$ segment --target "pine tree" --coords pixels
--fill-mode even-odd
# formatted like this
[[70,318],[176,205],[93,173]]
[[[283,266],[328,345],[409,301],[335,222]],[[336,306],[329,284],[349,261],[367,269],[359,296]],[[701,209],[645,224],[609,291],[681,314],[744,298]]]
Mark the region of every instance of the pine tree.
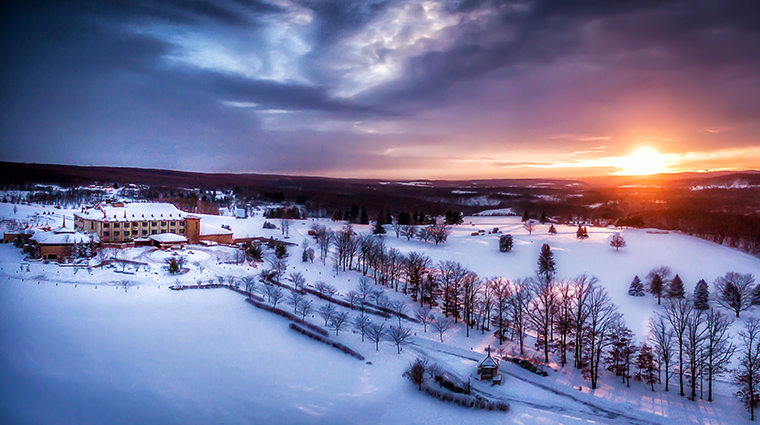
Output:
[[588,234],[587,229],[579,224],[576,234],[577,238],[582,239],[588,238],[589,237]]
[[503,252],[509,252],[512,250],[513,246],[513,239],[512,235],[508,234],[505,234],[500,236],[499,241],[500,251]]
[[522,216],[522,221],[525,222],[529,219],[529,212],[526,210],[525,210]]
[[662,303],[661,302],[661,298],[663,294],[664,284],[662,278],[658,275],[654,275],[651,282],[650,281],[649,289],[652,294],[658,298],[658,304]]
[[651,386],[651,390],[654,391],[654,383],[658,381],[658,372],[657,367],[652,349],[645,343],[642,347],[637,357],[636,362],[637,369],[640,371],[636,376],[647,384]]
[[543,224],[547,222],[547,217],[545,211],[541,211],[540,219],[540,223]]
[[667,292],[667,296],[671,298],[685,298],[685,291],[683,283],[681,279],[677,273],[674,278],[668,286]]
[[537,264],[538,264],[538,269],[537,271],[538,275],[544,278],[548,281],[551,280],[556,273],[556,265],[553,252],[548,244],[543,244],[541,250]]
[[644,287],[642,282],[637,274],[631,283],[629,287],[628,295],[633,296],[639,297],[645,295]]
[[709,288],[707,283],[704,279],[700,279],[697,284],[695,288],[694,295],[694,308],[698,310],[709,310]]
[[554,225],[552,224],[550,227],[548,231],[548,233],[552,235],[556,235],[558,233]]
[[362,208],[361,211],[359,220],[359,224],[369,224],[369,217],[366,209]]

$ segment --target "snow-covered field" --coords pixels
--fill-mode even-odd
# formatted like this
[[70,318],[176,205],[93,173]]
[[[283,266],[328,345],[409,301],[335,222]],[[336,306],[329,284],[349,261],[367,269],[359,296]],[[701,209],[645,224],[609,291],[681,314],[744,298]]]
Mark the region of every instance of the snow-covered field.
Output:
[[[420,393],[400,374],[415,357],[422,354],[466,381],[487,345],[498,346],[493,336],[474,331],[468,339],[462,326],[447,332],[441,344],[437,334],[422,332],[422,325],[408,323],[417,334],[400,354],[386,341],[376,353],[373,344],[346,330],[332,337],[368,357],[365,363],[289,330],[287,320],[249,306],[241,295],[225,289],[169,291],[168,284],[207,282],[219,276],[244,276],[259,272],[250,266],[233,264],[234,252],[231,248],[190,246],[178,254],[188,257],[187,272],[177,277],[167,274],[165,260],[167,253],[147,248],[128,249],[120,255],[149,265],[123,274],[121,267],[88,270],[24,260],[19,250],[10,245],[0,245],[0,423],[264,423],[385,424],[408,423],[504,423],[529,424],[606,423],[684,423],[729,424],[749,422],[748,415],[732,396],[733,388],[725,383],[718,384],[716,402],[690,401],[657,385],[654,394],[639,381],[626,388],[608,374],[602,377],[601,387],[593,392],[571,366],[542,378],[503,362],[504,386],[492,387],[473,381],[475,391],[512,405],[509,413],[473,411],[441,402]],[[533,276],[541,244],[549,243],[554,251],[560,277],[571,278],[583,272],[598,277],[624,315],[628,326],[641,338],[648,320],[659,308],[652,297],[634,298],[627,295],[628,285],[636,274],[643,278],[652,267],[667,265],[684,280],[688,293],[702,277],[709,282],[728,271],[760,275],[760,260],[748,255],[685,235],[623,230],[628,246],[617,252],[607,242],[616,229],[589,228],[590,239],[577,240],[574,227],[557,226],[558,235],[548,235],[546,225],[528,235],[518,217],[467,217],[464,224],[455,227],[448,241],[440,246],[386,235],[386,244],[406,252],[421,251],[436,261],[454,259],[484,277],[499,276],[511,279]],[[288,271],[302,271],[310,285],[320,279],[336,286],[343,295],[355,287],[361,275],[352,271],[335,276],[330,265],[300,263],[300,249],[291,249]],[[237,235],[282,236],[279,230],[262,230],[263,218],[202,217],[213,225],[229,224]],[[0,205],[0,216],[21,219],[37,213],[55,226],[74,211],[24,206]],[[515,250],[509,254],[498,252],[498,234],[469,236],[473,232],[495,228],[515,236]],[[302,242],[313,219],[292,223],[289,241]],[[753,309],[733,326],[738,331],[746,317],[759,316]],[[386,288],[391,299],[409,299]],[[125,280],[133,282],[126,291],[116,283]],[[307,320],[323,326],[320,316]],[[369,226],[354,226],[359,232],[369,231]],[[321,221],[334,229],[343,224]],[[514,347],[505,342],[507,353]]]

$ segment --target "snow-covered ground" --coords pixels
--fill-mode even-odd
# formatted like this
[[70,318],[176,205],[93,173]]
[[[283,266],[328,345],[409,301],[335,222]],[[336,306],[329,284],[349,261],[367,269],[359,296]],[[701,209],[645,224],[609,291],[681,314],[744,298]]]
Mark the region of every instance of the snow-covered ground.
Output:
[[[344,329],[335,339],[368,357],[365,363],[289,330],[287,320],[248,305],[242,296],[226,289],[169,291],[169,284],[207,283],[221,276],[255,275],[260,269],[236,263],[233,248],[190,246],[176,254],[188,257],[187,271],[177,277],[167,274],[165,259],[172,254],[149,248],[126,249],[118,256],[147,264],[138,268],[76,268],[25,260],[13,245],[0,245],[0,423],[322,423],[326,424],[467,423],[563,424],[574,423],[684,423],[729,424],[750,422],[729,384],[718,384],[716,402],[690,401],[657,385],[654,394],[639,381],[626,388],[608,374],[602,377],[601,387],[593,392],[571,366],[541,378],[513,365],[502,363],[505,385],[495,388],[473,381],[475,392],[511,403],[509,413],[474,411],[447,404],[421,394],[400,374],[417,355],[427,356],[464,381],[472,373],[486,346],[499,346],[493,336],[474,331],[468,339],[460,325],[444,335],[444,344],[429,330],[424,334],[421,324],[407,323],[417,333],[401,354],[386,341],[376,353],[372,342],[362,342],[359,335]],[[632,330],[641,338],[648,320],[659,308],[652,297],[634,298],[627,295],[628,285],[636,274],[643,278],[651,268],[666,265],[681,276],[689,293],[701,277],[709,282],[728,271],[760,275],[760,262],[757,258],[685,235],[623,230],[628,246],[616,252],[607,241],[619,229],[589,228],[589,240],[576,240],[574,227],[556,226],[560,234],[550,236],[542,225],[529,236],[518,217],[467,217],[464,224],[455,227],[447,243],[439,245],[385,235],[387,245],[406,252],[421,251],[435,260],[457,260],[483,277],[502,276],[510,280],[533,275],[541,244],[549,242],[556,256],[559,277],[571,278],[582,273],[596,276],[606,286]],[[301,271],[311,285],[320,279],[336,286],[342,294],[355,288],[360,276],[357,272],[334,274],[330,263],[300,263],[300,249],[290,248],[289,271]],[[236,235],[283,237],[279,230],[262,230],[263,218],[202,217],[213,225],[229,224]],[[20,219],[38,214],[58,226],[72,211],[19,205],[15,215],[10,204],[0,204],[0,216]],[[470,236],[474,231],[494,229],[515,235],[514,252],[498,252],[498,234]],[[313,220],[293,221],[288,241],[302,243]],[[745,319],[760,313],[752,310],[733,326],[737,331]],[[385,288],[390,299],[409,299]],[[126,290],[117,284],[126,279],[134,285]],[[313,324],[324,325],[321,317],[308,318]],[[344,224],[319,221],[336,229]],[[368,232],[370,226],[354,226],[357,231]],[[505,352],[515,347],[505,342]]]

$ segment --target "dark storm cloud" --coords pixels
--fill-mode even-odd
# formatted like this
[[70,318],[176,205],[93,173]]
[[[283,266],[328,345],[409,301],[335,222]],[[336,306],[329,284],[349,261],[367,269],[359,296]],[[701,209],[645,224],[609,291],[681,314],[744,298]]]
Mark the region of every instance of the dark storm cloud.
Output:
[[[1,160],[152,166],[192,169],[337,174],[382,174],[382,170],[445,168],[448,160],[464,153],[476,159],[488,155],[496,167],[513,168],[551,165],[562,153],[587,152],[602,139],[610,152],[622,153],[641,135],[661,135],[660,148],[681,152],[757,146],[760,126],[760,3],[747,1],[698,2],[681,0],[639,1],[437,1],[385,0],[352,2],[340,0],[96,1],[16,3],[2,18],[0,49]],[[511,150],[553,151],[547,158],[504,157]],[[387,154],[401,145],[410,152],[404,155]],[[558,139],[557,134],[581,134],[585,137]],[[435,139],[435,152],[425,147]]]

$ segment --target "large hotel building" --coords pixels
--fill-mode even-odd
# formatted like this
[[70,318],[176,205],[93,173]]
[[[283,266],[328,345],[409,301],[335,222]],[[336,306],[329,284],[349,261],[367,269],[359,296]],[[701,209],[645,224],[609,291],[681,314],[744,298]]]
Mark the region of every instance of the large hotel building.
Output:
[[116,202],[108,204],[100,204],[92,208],[83,209],[75,214],[75,229],[85,233],[96,233],[102,243],[122,243],[148,239],[151,235],[155,235],[167,233],[181,235],[187,238],[188,242],[192,244],[197,244],[201,238],[200,223],[200,217],[181,211],[171,204],[165,203],[133,203]]

